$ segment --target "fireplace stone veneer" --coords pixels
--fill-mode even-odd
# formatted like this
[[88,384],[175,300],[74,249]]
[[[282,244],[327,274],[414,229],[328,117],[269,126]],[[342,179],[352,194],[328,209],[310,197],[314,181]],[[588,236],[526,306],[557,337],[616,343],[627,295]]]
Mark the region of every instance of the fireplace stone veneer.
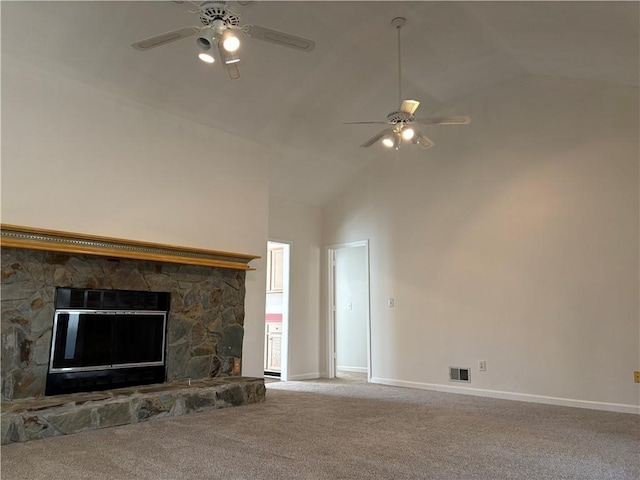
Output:
[[171,292],[171,299],[167,336],[167,382],[172,382],[240,375],[238,367],[242,355],[245,285],[245,270],[155,261],[7,247],[3,245],[1,273],[1,373],[3,401],[44,396],[54,313],[54,294],[57,287]]

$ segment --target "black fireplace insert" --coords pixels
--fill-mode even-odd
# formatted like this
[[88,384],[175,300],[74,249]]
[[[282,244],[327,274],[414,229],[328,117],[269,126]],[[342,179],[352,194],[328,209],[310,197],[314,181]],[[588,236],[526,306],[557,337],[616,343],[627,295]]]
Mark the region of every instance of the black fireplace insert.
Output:
[[52,395],[85,391],[93,391],[164,382],[166,378],[165,356],[167,323],[170,299],[170,293],[120,290],[101,290],[66,288],[56,288],[55,309],[50,357],[45,394]]

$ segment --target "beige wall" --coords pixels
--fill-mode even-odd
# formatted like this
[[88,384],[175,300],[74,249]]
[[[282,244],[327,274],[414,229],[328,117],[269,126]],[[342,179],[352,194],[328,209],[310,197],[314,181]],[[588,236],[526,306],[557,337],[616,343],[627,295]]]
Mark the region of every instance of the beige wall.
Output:
[[[631,374],[640,367],[638,284],[639,209],[638,180],[638,89],[535,76],[482,90],[441,113],[472,115],[473,124],[463,127],[430,127],[425,131],[437,144],[431,151],[408,148],[379,161],[346,192],[324,209],[324,243],[328,245],[370,238],[372,337],[372,377],[378,382],[456,391],[448,376],[448,366],[471,367],[470,393],[638,412],[639,390]],[[487,360],[487,372],[477,372],[477,360]],[[395,309],[386,308],[387,297],[395,297]]]
[[[372,374],[376,381],[439,389],[452,388],[446,377],[448,365],[472,367],[472,388],[483,394],[502,393],[541,401],[563,399],[588,406],[637,409],[640,399],[630,373],[639,368],[640,344],[638,300],[638,90],[595,83],[537,77],[508,83],[478,92],[443,113],[472,115],[473,125],[463,127],[430,127],[428,133],[437,144],[432,150],[407,149],[374,164],[352,187],[324,210],[268,197],[266,164],[271,153],[252,143],[122,99],[56,73],[39,69],[4,55],[2,61],[2,222],[142,240],[265,255],[267,237],[292,243],[290,357],[290,378],[318,376],[326,365],[320,279],[322,245],[370,239]],[[265,266],[263,259],[251,263],[258,271],[248,272],[243,374],[261,375],[263,362]],[[487,360],[487,372],[476,372],[479,359]],[[396,309],[385,307],[388,296],[396,299]]]
[[321,246],[321,213],[320,208],[272,197],[269,204],[269,239],[277,241],[284,241],[291,244],[290,257],[290,285],[288,379],[318,378],[322,374],[320,342],[320,268]]
[[[265,160],[269,153],[243,140],[128,101],[67,77],[24,64],[3,54],[2,70],[2,222],[154,242],[263,255],[266,247],[268,190]],[[264,258],[251,263],[259,271],[247,273],[247,286],[243,374],[262,375],[265,275]]]

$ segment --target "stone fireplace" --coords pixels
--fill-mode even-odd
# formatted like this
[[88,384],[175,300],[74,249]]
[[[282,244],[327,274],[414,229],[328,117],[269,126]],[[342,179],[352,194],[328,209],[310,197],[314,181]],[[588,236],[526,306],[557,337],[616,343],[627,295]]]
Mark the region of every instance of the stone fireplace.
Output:
[[[166,384],[189,384],[198,380],[216,379],[218,385],[225,378],[240,377],[244,318],[245,276],[248,262],[256,256],[188,249],[102,238],[95,239],[75,234],[3,226],[1,278],[1,373],[3,402],[44,397],[48,369],[54,313],[54,298],[56,287],[64,287],[103,290],[128,290],[152,292],[169,292],[171,297],[166,336]],[[14,237],[4,235],[18,229],[18,245],[14,246]],[[80,248],[72,242],[79,237]]]
[[2,400],[44,396],[54,312],[53,300],[56,287],[171,292],[171,299],[167,336],[167,381],[197,379],[233,375],[234,364],[240,361],[242,353],[245,283],[245,271],[124,259],[117,259],[10,248],[2,248],[2,284],[1,295],[2,335]]

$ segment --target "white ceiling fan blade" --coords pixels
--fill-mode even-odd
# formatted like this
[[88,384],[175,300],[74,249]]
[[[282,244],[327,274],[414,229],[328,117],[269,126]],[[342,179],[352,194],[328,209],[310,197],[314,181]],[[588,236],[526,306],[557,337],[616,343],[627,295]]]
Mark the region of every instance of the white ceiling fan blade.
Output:
[[190,27],[185,27],[136,42],[131,45],[133,48],[138,50],[143,51],[160,46],[194,35],[200,31],[199,27],[192,26]]
[[315,47],[315,41],[301,37],[296,36],[282,32],[254,25],[243,25],[243,30],[249,37],[304,51],[312,51]]
[[415,119],[414,122],[419,124],[428,125],[462,125],[471,123],[471,118],[468,116],[453,116],[451,117],[439,117],[425,118]]
[[413,115],[417,109],[419,107],[420,103],[419,101],[411,100],[404,100],[400,108],[400,111],[408,114],[409,115]]
[[434,144],[428,137],[419,132],[416,132],[412,140],[413,143],[419,145],[424,149],[427,149],[435,145]]
[[377,134],[359,146],[362,148],[365,148],[371,146],[384,137],[392,133],[393,129],[389,128],[382,131]]
[[387,124],[390,122],[386,121],[359,121],[355,122],[343,122],[343,124]]
[[225,64],[226,69],[229,77],[230,79],[235,80],[240,78],[240,74],[238,64],[238,62],[234,63],[231,63]]

